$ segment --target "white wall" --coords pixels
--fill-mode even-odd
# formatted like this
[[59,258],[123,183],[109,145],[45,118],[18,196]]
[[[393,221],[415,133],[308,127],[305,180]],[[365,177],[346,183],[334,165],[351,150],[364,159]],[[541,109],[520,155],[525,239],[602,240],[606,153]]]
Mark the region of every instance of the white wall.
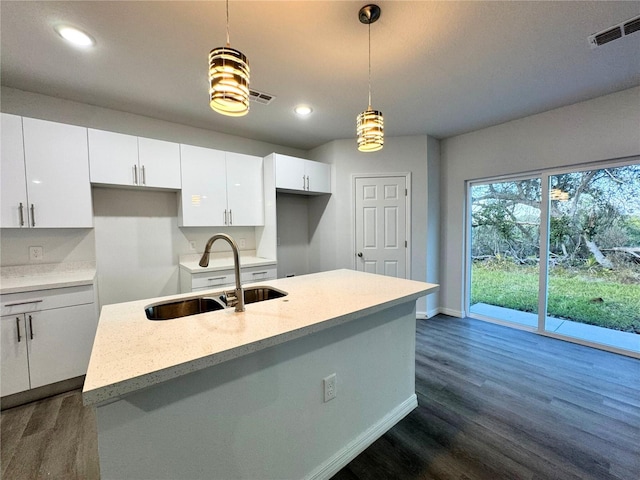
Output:
[[[246,250],[255,249],[255,230],[177,228],[177,200],[174,192],[139,190],[93,188],[95,229],[23,229],[2,229],[0,265],[19,265],[28,263],[28,246],[43,246],[46,263],[77,261],[98,261],[98,284],[101,304],[178,293],[178,255],[189,253],[189,240],[196,240],[198,252],[203,250],[206,239],[219,230],[241,237],[246,237]],[[0,92],[2,111],[7,113],[206,147],[261,156],[265,156],[275,151],[297,156],[305,156],[303,151],[155,119],[10,88],[2,87]]]
[[[309,198],[309,263],[311,272],[341,268],[354,268],[355,250],[354,252],[352,174],[381,173],[412,173],[411,196],[411,279],[438,283],[438,223],[439,199],[437,189],[439,156],[439,140],[426,136],[386,137],[384,149],[374,153],[362,153],[357,150],[354,139],[337,140],[324,145],[310,152],[310,158],[332,164],[332,196]],[[428,309],[434,313],[438,307],[437,294],[431,294]],[[424,298],[418,301],[417,308],[419,314],[427,313],[427,305]]]
[[308,198],[303,195],[277,193],[277,231],[278,245],[277,249],[278,267],[278,279],[292,274],[301,275],[309,273],[309,227]]
[[466,134],[446,139],[441,142],[441,245],[440,292],[441,312],[462,316],[465,312],[464,298],[465,218],[465,181],[508,174],[532,172],[538,169],[576,165],[590,162],[640,155],[640,87],[623,91]]

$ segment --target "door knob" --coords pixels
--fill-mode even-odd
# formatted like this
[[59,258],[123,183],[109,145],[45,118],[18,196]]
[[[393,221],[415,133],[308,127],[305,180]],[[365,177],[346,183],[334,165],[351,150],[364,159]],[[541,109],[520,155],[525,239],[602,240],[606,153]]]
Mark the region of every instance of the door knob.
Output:
[[357,255],[357,256],[361,258],[363,257],[363,253],[362,252],[358,252]]

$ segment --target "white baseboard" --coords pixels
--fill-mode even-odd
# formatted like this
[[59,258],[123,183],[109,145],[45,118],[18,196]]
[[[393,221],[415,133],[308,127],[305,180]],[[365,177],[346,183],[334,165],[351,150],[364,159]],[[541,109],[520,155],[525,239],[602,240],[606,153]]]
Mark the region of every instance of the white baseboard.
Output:
[[304,478],[311,480],[329,479],[356,457],[375,441],[401,420],[418,406],[416,393],[407,399],[382,418],[379,422],[375,424],[318,467]]
[[440,313],[460,318],[465,318],[466,316],[465,312],[442,307],[440,308],[439,309],[439,313]]

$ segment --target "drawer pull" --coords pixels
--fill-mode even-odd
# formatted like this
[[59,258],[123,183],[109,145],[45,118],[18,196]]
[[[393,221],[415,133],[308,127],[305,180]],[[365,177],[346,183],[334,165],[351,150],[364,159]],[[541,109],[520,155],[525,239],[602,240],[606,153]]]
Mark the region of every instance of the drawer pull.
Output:
[[24,211],[23,213],[24,208],[22,203],[20,201],[19,208],[19,222],[21,227],[24,226]]
[[32,227],[34,227],[36,226],[35,219],[35,208],[34,204],[31,204],[31,219]]
[[32,341],[34,337],[33,330],[32,321],[32,317],[33,316],[29,315],[29,322],[30,334],[30,338]]
[[207,281],[221,280],[223,280],[227,277],[222,276],[224,277],[220,277],[208,278]]
[[14,306],[25,305],[33,303],[39,303],[43,301],[42,299],[38,299],[36,300],[32,300],[21,302],[12,303],[3,305],[5,307],[10,307]]
[[252,275],[263,275],[268,274],[268,271],[262,271],[258,272],[252,272]]
[[17,340],[19,344],[21,340],[20,327],[20,318],[18,317],[16,317],[17,338]]

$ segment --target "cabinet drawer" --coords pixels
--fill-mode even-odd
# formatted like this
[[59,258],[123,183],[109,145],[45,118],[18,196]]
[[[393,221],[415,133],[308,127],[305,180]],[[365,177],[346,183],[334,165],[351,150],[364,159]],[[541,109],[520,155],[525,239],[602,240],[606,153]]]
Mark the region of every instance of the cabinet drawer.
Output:
[[277,267],[269,265],[271,266],[256,267],[244,268],[241,269],[241,277],[242,283],[248,283],[269,280],[277,278]]
[[233,271],[230,272],[226,271],[221,271],[219,272],[211,272],[199,274],[194,274],[192,277],[191,286],[192,290],[220,287],[236,283],[235,282]]
[[88,285],[84,286],[69,287],[20,293],[9,294],[1,296],[1,301],[0,314],[4,316],[28,312],[53,309],[70,306],[94,303],[94,292],[93,285]]

